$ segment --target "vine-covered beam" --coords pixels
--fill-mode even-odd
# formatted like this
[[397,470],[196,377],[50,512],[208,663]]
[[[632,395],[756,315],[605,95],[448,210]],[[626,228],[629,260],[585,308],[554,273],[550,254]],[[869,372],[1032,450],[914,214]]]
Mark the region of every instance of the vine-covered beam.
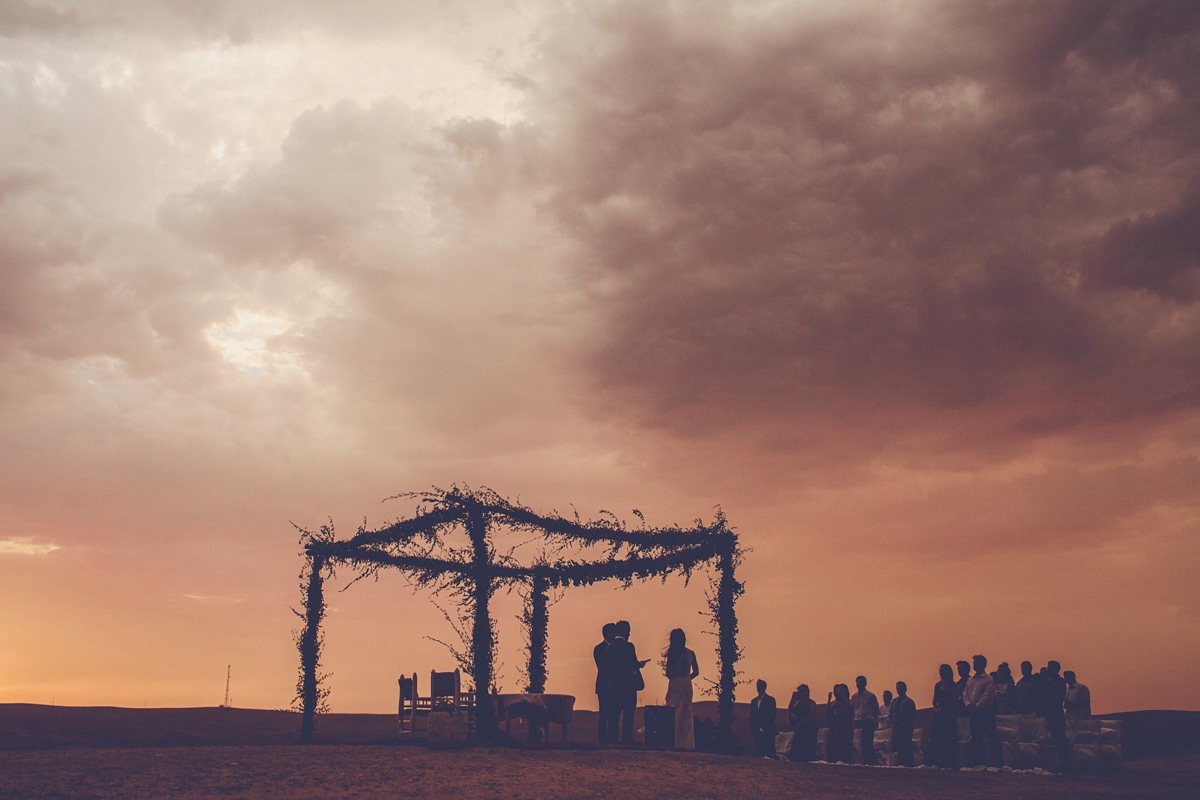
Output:
[[[374,531],[361,530],[352,538],[338,542],[333,537],[332,525],[323,527],[319,535],[305,532],[302,542],[310,567],[304,578],[306,623],[298,638],[302,664],[298,692],[303,707],[302,738],[312,738],[313,717],[323,696],[317,671],[321,639],[319,627],[324,607],[320,572],[339,563],[358,568],[363,576],[383,567],[398,568],[412,576],[418,585],[451,590],[460,597],[472,632],[466,655],[458,654],[475,684],[477,723],[480,735],[487,739],[497,732],[490,694],[492,687],[495,632],[488,605],[496,588],[521,582],[531,586],[526,618],[529,631],[529,691],[544,691],[548,620],[548,592],[552,587],[589,585],[600,581],[646,579],[680,573],[689,578],[693,570],[710,563],[717,569],[710,601],[710,616],[718,630],[718,734],[721,744],[732,744],[732,705],[740,651],[736,643],[737,623],[733,605],[744,589],[733,575],[741,556],[736,537],[719,510],[715,524],[686,530],[678,527],[630,530],[618,519],[585,522],[540,514],[510,503],[489,490],[475,492],[456,488],[406,496],[418,498],[423,504],[415,516]],[[490,542],[491,525],[536,532],[562,546],[607,544],[612,548],[605,560],[589,561],[563,559],[522,566],[509,555],[497,555]],[[441,536],[456,527],[465,528],[470,547],[447,549]],[[444,553],[449,557],[439,558],[430,553]]]
[[401,520],[374,531],[362,531],[347,541],[340,543],[349,546],[367,546],[388,543],[399,543],[420,535],[425,535],[431,531],[463,521],[467,515],[462,509],[443,507],[434,509],[406,520]]

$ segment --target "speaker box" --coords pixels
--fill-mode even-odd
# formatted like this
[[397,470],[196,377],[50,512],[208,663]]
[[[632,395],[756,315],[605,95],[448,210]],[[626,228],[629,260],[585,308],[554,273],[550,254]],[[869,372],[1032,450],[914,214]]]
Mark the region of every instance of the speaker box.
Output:
[[644,743],[648,746],[674,747],[674,729],[675,709],[670,706],[645,706],[643,710],[645,734]]

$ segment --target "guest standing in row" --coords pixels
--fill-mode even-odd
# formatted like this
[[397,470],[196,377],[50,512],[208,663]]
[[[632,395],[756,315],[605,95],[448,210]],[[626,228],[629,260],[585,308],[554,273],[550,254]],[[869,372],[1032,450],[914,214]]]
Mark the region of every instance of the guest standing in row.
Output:
[[788,709],[788,720],[793,736],[789,759],[796,762],[809,762],[815,760],[818,734],[818,726],[815,702],[811,699],[809,685],[801,684],[793,694]]
[[880,705],[876,728],[878,730],[883,730],[891,727],[890,718],[890,711],[893,700],[893,693],[889,690],[884,690],[882,697],[882,701]]
[[955,685],[958,702],[957,711],[958,716],[964,718],[969,716],[962,699],[966,684],[970,677],[971,673],[971,667],[970,663],[964,660],[959,660],[956,664],[957,672],[959,677]]
[[897,695],[891,702],[889,711],[892,733],[892,749],[900,766],[914,767],[913,736],[916,713],[916,707],[914,702],[907,694],[907,684],[900,680],[896,685]]
[[867,677],[859,675],[856,679],[856,685],[858,690],[852,699],[854,711],[853,721],[855,727],[861,731],[860,749],[863,763],[869,765],[875,765],[874,735],[876,730],[879,706],[876,696],[866,688],[867,684]]
[[1045,677],[1039,689],[1041,700],[1041,712],[1046,721],[1052,742],[1059,756],[1061,769],[1065,772],[1069,767],[1071,751],[1066,738],[1065,727],[1064,700],[1067,686],[1065,681],[1059,674],[1060,666],[1059,662],[1051,660],[1047,664]]
[[1015,685],[1011,670],[1007,662],[1001,662],[996,671],[991,674],[996,688],[996,714],[1009,715],[1016,713],[1015,708]]
[[1015,694],[1015,713],[1020,714],[1035,714],[1040,712],[1040,702],[1038,680],[1033,674],[1032,663],[1028,661],[1023,661],[1020,666],[1023,677],[1017,682],[1014,688]]
[[938,767],[954,769],[958,768],[958,694],[953,670],[949,664],[942,664],[939,669],[939,680],[934,689],[932,704],[934,713],[931,737],[930,763]]
[[963,695],[963,704],[969,716],[970,726],[971,755],[974,765],[1004,766],[996,722],[996,688],[993,678],[986,672],[987,660],[984,655],[975,655],[973,659],[974,673],[966,682]]
[[766,693],[767,685],[766,681],[759,679],[756,684],[757,695],[751,702],[749,713],[749,724],[755,740],[756,754],[763,757],[770,758],[775,758],[775,738],[777,733],[776,714],[777,707],[775,699]]
[[1063,673],[1066,685],[1064,700],[1064,708],[1066,715],[1074,719],[1086,719],[1091,717],[1091,710],[1090,691],[1087,686],[1077,681],[1074,671],[1068,670]]
[[675,723],[674,732],[676,748],[695,750],[693,711],[692,707],[693,691],[692,682],[699,672],[695,653],[685,646],[686,638],[684,631],[678,628],[671,631],[668,648],[665,654],[664,672],[668,679],[668,686],[665,703],[675,709]]
[[853,763],[854,708],[850,698],[849,690],[847,684],[836,684],[830,694],[826,712],[826,720],[828,725],[827,742],[827,755],[830,762]]

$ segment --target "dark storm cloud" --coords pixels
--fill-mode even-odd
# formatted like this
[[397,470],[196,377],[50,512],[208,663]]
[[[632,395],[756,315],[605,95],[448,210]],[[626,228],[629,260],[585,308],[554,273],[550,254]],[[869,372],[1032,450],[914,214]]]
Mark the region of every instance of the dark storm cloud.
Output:
[[757,17],[706,5],[706,13],[675,14],[656,4],[622,4],[601,15],[594,30],[550,40],[569,78],[542,84],[561,126],[555,212],[589,251],[588,276],[608,309],[613,327],[591,363],[609,409],[650,425],[693,434],[745,424],[794,422],[832,431],[865,428],[876,443],[937,426],[943,446],[980,446],[980,439],[1015,440],[1119,421],[1151,422],[1167,408],[1197,403],[1200,343],[1196,294],[1195,180],[1200,176],[1197,8],[1187,3],[1104,4],[1091,2],[874,6],[817,17],[780,11]]

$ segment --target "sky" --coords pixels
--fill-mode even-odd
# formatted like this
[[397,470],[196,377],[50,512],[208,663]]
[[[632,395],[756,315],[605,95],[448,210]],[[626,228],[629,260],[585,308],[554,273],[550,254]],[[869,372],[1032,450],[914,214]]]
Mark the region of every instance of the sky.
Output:
[[[489,488],[535,509],[685,524],[723,511],[747,548],[740,614],[743,679],[765,678],[778,698],[805,681],[817,696],[863,673],[877,692],[902,679],[927,706],[939,664],[985,653],[993,663],[1058,660],[1091,688],[1095,711],[1200,707],[1200,83],[1200,6],[1187,2],[891,2],[319,0],[2,0],[0,25],[0,702],[208,707],[223,702],[228,668],[233,706],[287,709],[295,692],[300,531],[332,522],[341,537],[412,514],[413,502],[394,495],[453,485]],[[332,583],[324,660],[332,711],[388,713],[399,675],[452,667],[450,608],[391,573],[363,582],[343,568]],[[604,621],[629,619],[641,657],[658,656],[674,626],[687,631],[704,679],[715,677],[714,639],[704,632],[705,579],[563,591],[551,608],[548,691],[575,694],[578,708],[595,708],[590,650]],[[520,689],[520,597],[498,598],[500,689]],[[650,676],[643,702],[661,702],[667,680]]]

